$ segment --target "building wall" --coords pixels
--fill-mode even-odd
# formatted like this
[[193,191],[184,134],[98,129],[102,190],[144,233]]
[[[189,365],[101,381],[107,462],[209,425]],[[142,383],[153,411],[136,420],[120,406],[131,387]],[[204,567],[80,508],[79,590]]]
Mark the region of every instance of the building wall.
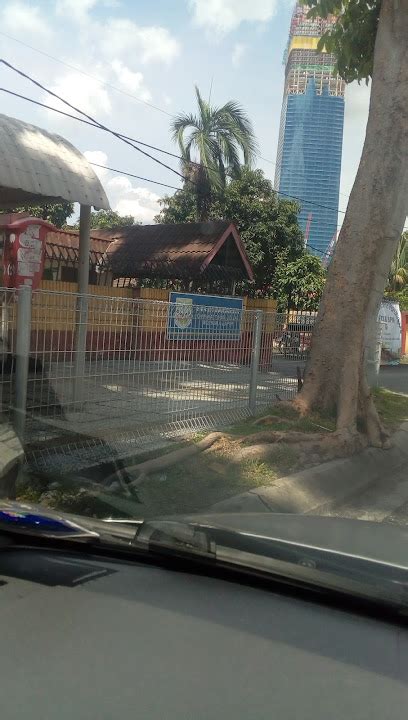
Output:
[[335,57],[331,54],[317,49],[320,36],[335,22],[335,18],[330,16],[324,20],[308,20],[307,15],[308,9],[297,3],[293,13],[285,59],[285,81],[277,156],[275,180],[275,188],[285,197],[295,197],[301,206],[300,221],[301,227],[305,231],[310,217],[308,244],[311,252],[320,256],[325,253],[337,229],[344,114],[344,100],[345,84],[335,70]]
[[309,213],[311,217],[308,241],[311,251],[324,253],[337,229],[344,112],[344,100],[340,97],[330,96],[327,87],[320,96],[316,91],[315,81],[311,79],[308,84],[305,94],[292,94],[287,97],[285,117],[285,129],[282,145],[279,182],[279,190],[288,195],[302,198],[300,220],[301,227],[305,231]]

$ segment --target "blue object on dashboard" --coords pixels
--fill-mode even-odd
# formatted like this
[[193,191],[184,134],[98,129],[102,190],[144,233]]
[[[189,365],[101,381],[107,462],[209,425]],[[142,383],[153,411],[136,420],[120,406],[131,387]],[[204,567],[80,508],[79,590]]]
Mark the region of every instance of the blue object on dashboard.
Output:
[[0,512],[0,524],[6,524],[17,529],[28,529],[32,531],[59,533],[68,534],[66,533],[78,534],[79,528],[72,524],[61,519],[55,519],[48,516],[29,512],[2,509]]

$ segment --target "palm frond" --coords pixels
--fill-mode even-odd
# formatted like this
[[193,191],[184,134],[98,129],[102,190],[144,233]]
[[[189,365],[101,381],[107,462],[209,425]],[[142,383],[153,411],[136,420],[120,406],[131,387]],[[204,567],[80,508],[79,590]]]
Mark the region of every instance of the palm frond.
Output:
[[[240,170],[242,163],[249,165],[253,163],[258,148],[251,121],[241,106],[236,101],[229,101],[221,107],[214,107],[202,97],[199,88],[195,86],[198,109],[197,115],[184,113],[177,116],[171,124],[172,137],[181,150],[183,173],[195,181],[197,197],[197,207],[201,207],[200,215],[204,214],[209,206],[209,197],[215,192],[222,192],[225,187],[227,173],[231,176],[236,175]],[[197,157],[200,164],[195,164],[192,157]]]

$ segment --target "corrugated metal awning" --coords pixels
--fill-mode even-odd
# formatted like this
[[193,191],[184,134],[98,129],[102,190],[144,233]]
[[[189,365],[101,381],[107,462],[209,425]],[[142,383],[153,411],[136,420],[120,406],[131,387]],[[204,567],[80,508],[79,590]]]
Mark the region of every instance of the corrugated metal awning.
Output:
[[22,204],[52,202],[63,200],[93,206],[98,209],[109,209],[109,203],[104,190],[97,176],[84,156],[72,145],[62,137],[16,119],[0,114],[0,208],[17,207]]

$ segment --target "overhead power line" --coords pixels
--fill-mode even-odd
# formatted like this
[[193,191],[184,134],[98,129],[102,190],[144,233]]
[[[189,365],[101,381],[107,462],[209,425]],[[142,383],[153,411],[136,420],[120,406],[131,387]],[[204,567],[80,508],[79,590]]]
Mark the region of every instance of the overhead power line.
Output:
[[193,184],[195,184],[176,170],[167,165],[158,159],[128,140],[122,137],[120,134],[104,125],[91,116],[70,103],[66,100],[43,85],[26,73],[20,70],[2,58],[0,58],[0,62],[14,72],[28,80],[33,84],[61,102],[62,102],[73,110],[86,118],[90,121],[126,144],[152,160],[158,164],[164,167],[180,177],[183,181],[187,180]]
[[114,168],[100,164],[94,162],[88,161],[90,165],[110,171],[118,173],[144,181],[158,185],[176,190],[181,189],[149,178],[144,177],[125,171]]
[[[82,123],[99,130],[105,130],[99,123],[84,119],[42,102],[16,92],[4,87],[0,87],[0,90],[6,93],[27,101],[38,106],[64,116]],[[179,160],[181,160],[182,156],[163,149],[127,135],[118,132],[121,138],[128,140],[157,151]],[[196,166],[201,164],[194,161],[189,161]]]
[[[2,87],[0,87],[0,91],[4,92],[34,104],[88,125],[97,129],[105,129],[121,139],[133,140],[145,146],[167,154],[176,158],[182,157],[160,148],[129,137],[108,129],[91,118],[88,121],[23,95]],[[175,190],[180,190],[180,188],[158,181],[131,173],[127,171],[121,170],[93,162],[90,162],[91,165],[114,172]],[[273,191],[279,195],[283,195],[287,197],[330,210],[334,209],[308,200],[279,191]],[[323,251],[310,245],[308,247],[323,256],[327,255],[327,251]],[[75,106],[72,106],[66,101],[56,96],[60,100],[76,110]],[[11,65],[0,58],[0,62],[14,69]],[[163,165],[155,158],[145,153],[147,156]],[[20,71],[15,71],[31,80],[30,78]],[[404,226],[402,232],[408,231],[408,226]],[[43,89],[53,95],[55,94],[43,87]],[[176,173],[184,180],[185,178],[180,173]],[[345,214],[345,211],[339,209],[338,212]],[[32,80],[36,85],[36,81]],[[168,168],[175,172],[172,168]],[[193,163],[199,165],[199,163]]]
[[[4,32],[0,30],[0,35],[1,35],[15,42],[56,62],[105,86],[117,92],[166,115],[169,117],[176,118],[175,114],[169,112],[163,108],[147,101],[119,88],[114,85],[88,73],[73,65],[64,61],[59,58],[54,56]],[[263,161],[276,167],[276,162],[269,159],[257,153],[254,155]],[[166,151],[159,150],[171,156],[180,157]],[[346,193],[341,193],[339,194],[345,197],[349,197]],[[198,165],[200,163],[193,163]]]
[[[15,92],[0,86],[1,91],[27,101],[31,103],[70,118],[77,121],[100,130],[107,130],[104,126],[93,120],[86,120],[31,98]],[[301,203],[344,214],[346,211],[321,204],[314,201],[281,191],[275,191],[276,194]],[[132,147],[134,147],[131,143],[135,142],[158,152],[161,152],[178,159],[182,159],[182,157],[158,147],[108,129],[107,131],[113,134],[119,139],[130,142]],[[184,180],[187,180],[193,184],[195,183],[176,171],[152,156],[136,147],[134,148],[138,150],[166,168],[171,170]],[[197,166],[206,168],[206,166],[192,160],[191,163]],[[68,102],[63,100],[67,104],[74,109]]]
[[164,109],[148,101],[138,97],[122,89],[121,89],[110,83],[102,80],[95,76],[54,56],[4,32],[0,30],[0,35],[1,35],[48,58],[49,59],[59,63],[64,66],[89,78],[98,83],[107,87],[136,101],[160,112],[170,117],[175,117],[173,115]]

